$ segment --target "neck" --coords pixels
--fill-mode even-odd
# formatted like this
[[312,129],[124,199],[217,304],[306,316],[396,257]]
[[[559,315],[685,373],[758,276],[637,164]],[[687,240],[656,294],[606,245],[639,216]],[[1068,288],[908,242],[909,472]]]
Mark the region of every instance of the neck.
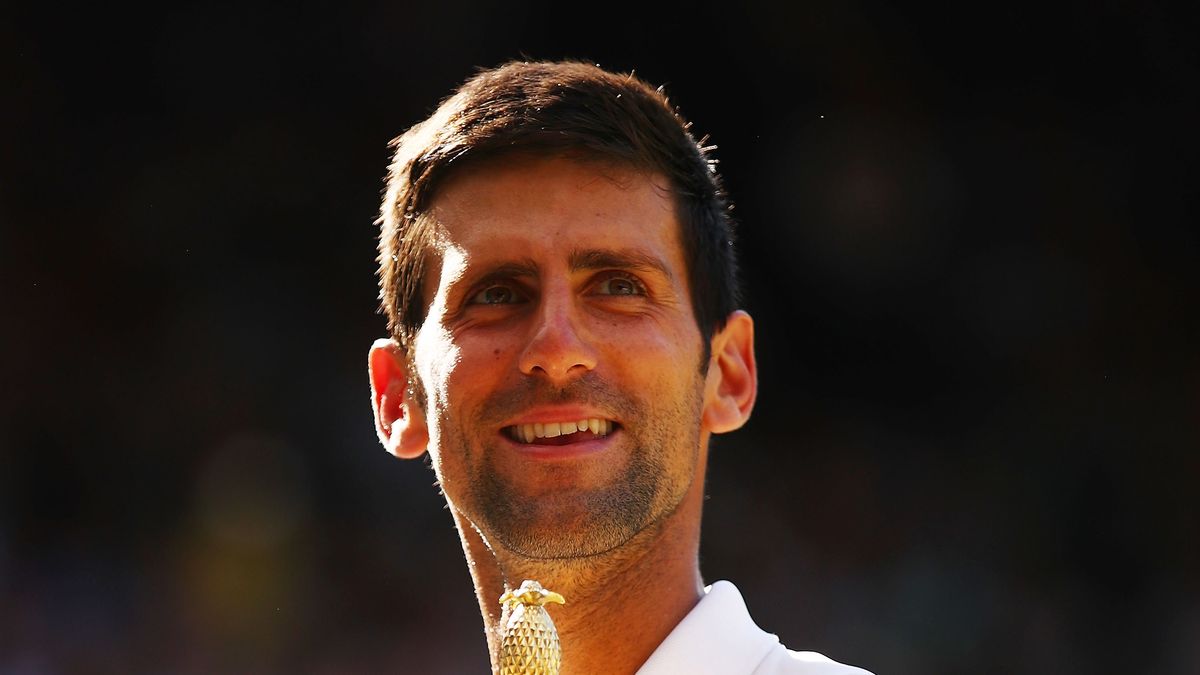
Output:
[[617,549],[603,554],[570,560],[541,560],[526,558],[490,546],[459,512],[453,511],[467,556],[485,626],[493,670],[497,670],[501,608],[498,599],[506,591],[517,587],[528,578],[566,597],[566,604],[547,607],[560,635],[563,657],[560,675],[575,675],[597,672],[632,675],[699,600],[704,590],[698,564],[700,514],[703,498],[703,478],[698,476],[682,502],[669,517],[643,530]]

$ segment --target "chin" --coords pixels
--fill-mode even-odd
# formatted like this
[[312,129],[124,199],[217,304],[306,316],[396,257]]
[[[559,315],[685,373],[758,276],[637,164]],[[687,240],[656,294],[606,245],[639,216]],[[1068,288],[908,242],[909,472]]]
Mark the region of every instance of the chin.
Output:
[[540,499],[533,503],[506,500],[502,503],[493,502],[482,504],[481,517],[477,522],[493,543],[516,555],[534,559],[569,559],[600,555],[621,547],[653,520],[649,500],[617,499],[611,494],[591,495],[563,494],[550,499]]

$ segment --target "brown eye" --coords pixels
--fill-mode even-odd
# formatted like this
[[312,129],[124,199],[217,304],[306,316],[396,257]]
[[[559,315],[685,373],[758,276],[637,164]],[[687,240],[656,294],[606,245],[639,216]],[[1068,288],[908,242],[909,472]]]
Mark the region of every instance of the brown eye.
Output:
[[493,285],[482,290],[471,297],[470,302],[472,304],[494,305],[501,304],[510,304],[519,302],[523,299],[512,287],[505,285]]

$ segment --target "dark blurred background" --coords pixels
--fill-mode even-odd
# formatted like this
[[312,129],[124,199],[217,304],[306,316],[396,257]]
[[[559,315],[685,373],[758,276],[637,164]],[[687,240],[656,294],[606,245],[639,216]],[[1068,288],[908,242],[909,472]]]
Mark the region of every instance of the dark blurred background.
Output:
[[457,537],[425,463],[394,461],[374,440],[365,373],[366,348],[385,328],[375,310],[374,233],[388,140],[419,119],[473,69],[515,58],[582,57],[663,84],[700,133],[711,135],[740,221],[749,308],[759,321],[760,405],[749,427],[714,444],[702,556],[706,578],[737,581],[757,621],[794,649],[816,649],[884,675],[951,673],[1200,673],[1200,454],[1200,360],[1197,356],[1196,114],[1200,71],[1194,24],[1157,4],[1106,0],[1035,7],[949,3],[924,11],[881,2],[638,5],[468,2],[347,6],[164,2],[152,7],[5,5],[0,22],[0,572],[0,673],[475,673],[487,669],[481,626]]

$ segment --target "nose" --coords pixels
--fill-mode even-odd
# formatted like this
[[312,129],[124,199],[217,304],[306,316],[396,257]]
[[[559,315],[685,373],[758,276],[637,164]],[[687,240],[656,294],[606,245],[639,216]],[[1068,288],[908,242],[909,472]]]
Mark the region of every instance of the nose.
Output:
[[544,297],[535,317],[535,325],[531,327],[531,336],[520,357],[519,366],[521,372],[527,375],[544,377],[554,383],[564,383],[594,369],[597,363],[597,355],[589,339],[581,333],[569,299],[558,300]]

